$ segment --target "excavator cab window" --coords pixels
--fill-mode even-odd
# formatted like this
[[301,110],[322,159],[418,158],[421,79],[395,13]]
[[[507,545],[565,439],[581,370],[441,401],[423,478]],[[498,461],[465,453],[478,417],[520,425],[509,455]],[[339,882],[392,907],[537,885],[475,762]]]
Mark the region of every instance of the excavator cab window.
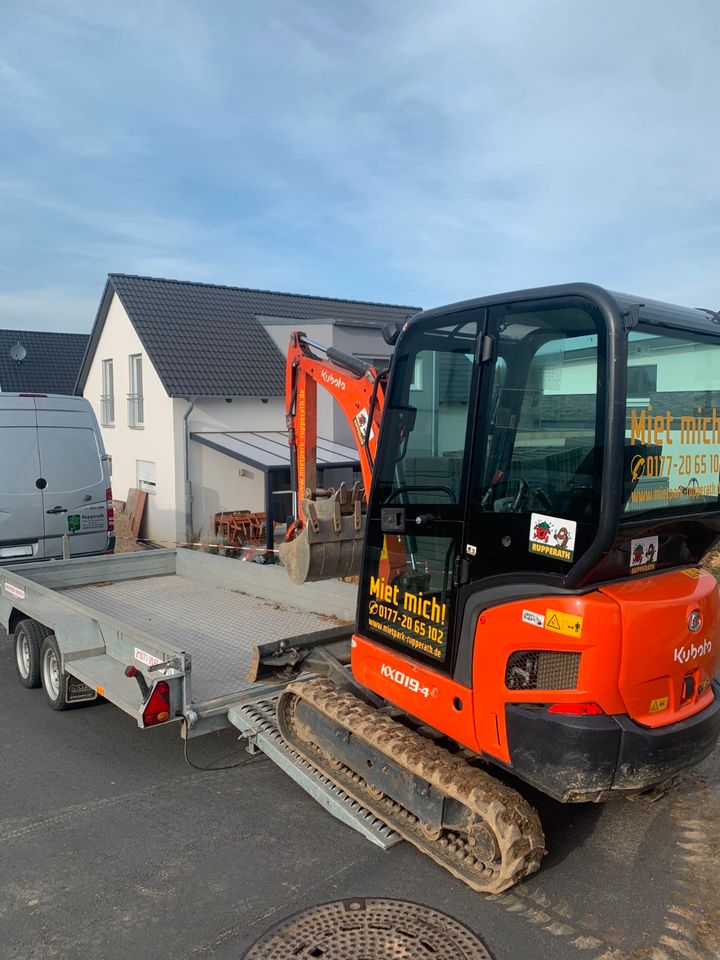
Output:
[[[624,519],[631,521],[646,515],[694,512],[717,508],[720,471],[720,384],[716,341],[683,332],[642,325],[629,334],[626,421],[626,441],[632,453],[629,465],[633,488],[623,505]],[[633,371],[640,371],[642,376],[633,376]]]

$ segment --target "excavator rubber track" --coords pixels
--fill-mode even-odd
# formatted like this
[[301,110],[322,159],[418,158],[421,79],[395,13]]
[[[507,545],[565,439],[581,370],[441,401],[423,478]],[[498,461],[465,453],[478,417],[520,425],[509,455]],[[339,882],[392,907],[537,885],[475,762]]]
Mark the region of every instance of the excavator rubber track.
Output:
[[[537,812],[514,790],[421,734],[388,716],[326,678],[291,683],[278,701],[278,724],[281,734],[293,749],[322,770],[325,775],[434,861],[475,890],[487,894],[496,894],[506,890],[537,870],[545,853],[543,832]],[[312,733],[298,717],[298,707],[301,702],[367,745],[377,754],[385,756],[426,783],[429,789],[462,805],[471,823],[480,824],[484,835],[479,843],[476,831],[429,830],[414,813],[369,784],[360,774],[340,761],[323,745],[312,742]],[[492,848],[491,856],[487,855],[488,839]]]

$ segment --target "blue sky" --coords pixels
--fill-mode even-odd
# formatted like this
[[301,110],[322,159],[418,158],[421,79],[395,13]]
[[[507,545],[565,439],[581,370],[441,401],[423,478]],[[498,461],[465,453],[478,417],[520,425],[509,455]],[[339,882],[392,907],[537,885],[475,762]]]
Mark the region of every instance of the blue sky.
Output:
[[649,296],[720,308],[720,111],[718,93],[720,6],[715,0],[543,0],[473,0],[204,0],[2,0],[0,18],[0,327],[85,331],[90,328],[107,273],[113,271],[426,306],[525,286],[582,279]]

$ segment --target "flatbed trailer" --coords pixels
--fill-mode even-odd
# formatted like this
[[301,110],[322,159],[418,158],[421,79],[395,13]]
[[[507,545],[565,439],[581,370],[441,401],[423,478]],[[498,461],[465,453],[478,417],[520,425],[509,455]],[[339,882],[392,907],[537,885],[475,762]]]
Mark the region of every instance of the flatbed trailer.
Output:
[[227,726],[229,707],[270,694],[273,688],[261,688],[247,680],[257,643],[314,634],[327,638],[347,636],[354,615],[355,587],[341,582],[309,590],[290,583],[283,569],[219,557],[185,549],[173,549],[0,567],[0,622],[11,635],[21,621],[30,619],[55,636],[61,657],[60,671],[78,681],[67,700],[93,699],[100,695],[136,718],[140,727],[148,726],[142,712],[147,691],[160,681],[167,683],[172,709],[166,722],[178,722],[182,737],[193,737]]
[[[0,622],[12,640],[18,628],[43,643],[49,637],[57,643],[60,708],[74,703],[104,698],[135,718],[140,728],[177,723],[182,737],[191,738],[233,725],[252,751],[260,750],[336,817],[385,850],[401,838],[289,748],[279,735],[274,719],[275,703],[286,682],[252,683],[257,671],[257,648],[269,643],[276,649],[296,648],[299,641],[348,645],[355,613],[356,587],[341,582],[296,586],[281,567],[264,566],[184,549],[172,549],[0,567]],[[166,718],[158,721],[156,712],[148,714],[154,691],[160,684],[169,707]]]

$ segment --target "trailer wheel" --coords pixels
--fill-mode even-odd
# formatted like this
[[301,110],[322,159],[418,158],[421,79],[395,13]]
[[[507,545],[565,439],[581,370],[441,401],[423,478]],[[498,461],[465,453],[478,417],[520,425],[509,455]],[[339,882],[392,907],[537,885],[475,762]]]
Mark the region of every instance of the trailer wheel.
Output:
[[59,711],[67,709],[70,705],[65,702],[64,691],[64,673],[61,668],[61,656],[57,641],[53,634],[46,636],[42,644],[40,656],[42,683],[48,702],[52,709]]
[[16,671],[21,684],[28,689],[41,687],[41,669],[40,665],[41,657],[40,653],[42,642],[48,635],[49,631],[45,626],[31,619],[24,619],[17,624],[14,631],[15,659]]

